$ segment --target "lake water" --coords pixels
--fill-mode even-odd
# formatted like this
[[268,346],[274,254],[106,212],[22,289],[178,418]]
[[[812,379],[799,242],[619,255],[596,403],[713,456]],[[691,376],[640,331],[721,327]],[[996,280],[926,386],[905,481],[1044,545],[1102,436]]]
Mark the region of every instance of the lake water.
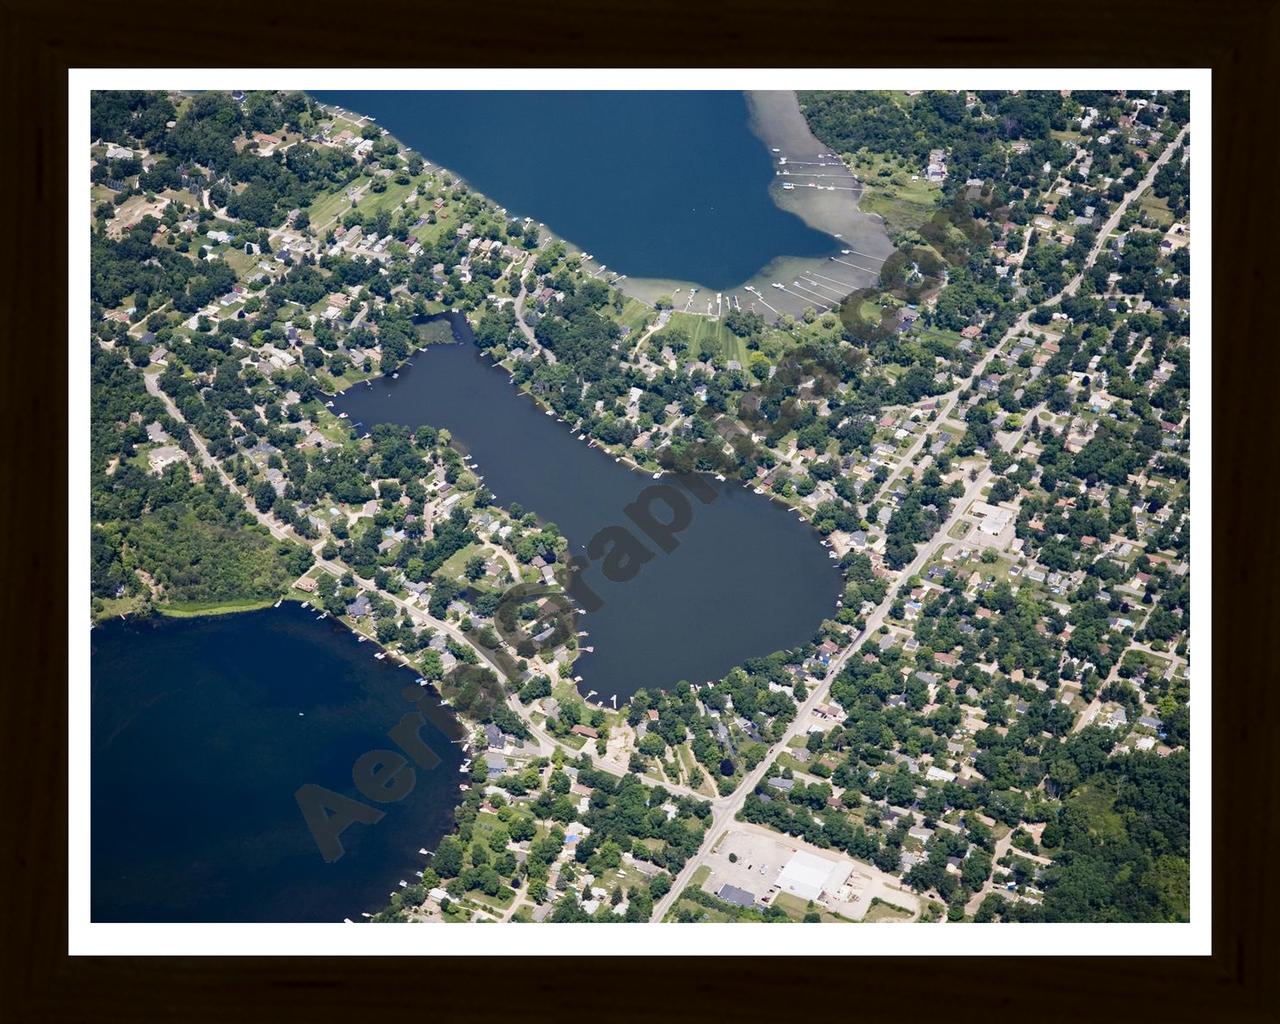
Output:
[[[450,741],[457,724],[442,715],[433,695],[424,700],[422,739],[441,761],[429,770],[416,768],[414,788],[398,802],[375,804],[353,786],[352,764],[369,751],[398,748],[386,733],[415,708],[403,693],[434,694],[416,686],[412,672],[375,659],[376,645],[359,643],[349,630],[288,602],[278,609],[211,617],[106,623],[91,633],[92,809],[92,917],[94,921],[339,921],[381,908],[399,879],[411,881],[428,860],[415,851],[433,847],[450,828],[459,793],[461,748]],[[344,855],[327,864],[302,817],[294,792],[307,783],[321,786],[386,812],[376,824],[353,824],[341,833]]]
[[[595,689],[606,702],[615,693],[621,702],[639,687],[665,688],[683,679],[698,683],[719,677],[743,660],[810,641],[823,619],[834,614],[843,579],[816,532],[786,508],[733,482],[702,478],[718,495],[707,505],[691,498],[692,518],[669,554],[647,541],[623,510],[656,482],[577,440],[562,423],[540,410],[470,343],[432,346],[416,355],[397,380],[383,378],[355,386],[335,399],[335,408],[366,429],[380,422],[446,427],[474,458],[487,486],[502,505],[514,502],[556,524],[579,555],[602,527],[627,526],[654,555],[631,580],[610,583],[594,560],[582,578],[599,595],[602,607],[583,616],[579,625],[590,633],[581,643],[595,650],[580,656],[575,671],[584,677],[583,690]],[[450,315],[456,337],[470,341],[470,327],[461,315]],[[655,503],[654,516],[667,522],[666,506]]]
[[752,130],[745,94],[725,91],[568,91],[564,92],[430,91],[347,91],[312,93],[320,101],[370,116],[426,159],[454,171],[515,216],[530,216],[620,273],[633,277],[693,282],[714,290],[738,286],[779,257],[824,257],[837,251],[839,242],[776,205],[768,191],[776,175],[770,150]]

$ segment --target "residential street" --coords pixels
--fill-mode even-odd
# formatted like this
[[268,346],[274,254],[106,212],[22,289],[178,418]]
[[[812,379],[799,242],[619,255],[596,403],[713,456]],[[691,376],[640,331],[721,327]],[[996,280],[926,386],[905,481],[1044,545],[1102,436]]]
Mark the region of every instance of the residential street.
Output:
[[[813,707],[826,701],[831,685],[845,665],[883,623],[906,580],[918,573],[943,545],[950,542],[949,532],[990,483],[993,472],[988,462],[954,504],[952,513],[928,541],[921,546],[915,559],[901,571],[882,602],[867,616],[866,625],[851,645],[832,660],[824,677],[814,688],[783,735],[731,795],[713,800],[713,817],[699,852],[688,861],[680,872],[670,892],[655,904],[651,921],[662,921],[725,827],[740,811],[747,797],[760,783],[778,755],[785,750],[790,741],[808,728]],[[1178,147],[1189,130],[1187,125],[1166,148],[1137,186],[1126,195],[1100,232],[1086,260],[1086,268],[1094,262],[1128,206],[1150,185],[1159,169]],[[947,395],[948,413],[960,394],[980,380],[988,363],[1007,341],[1027,329],[1030,314],[1023,314],[979,363],[970,378]],[[900,462],[906,466],[924,444],[941,428],[946,416],[940,414],[921,434]],[[1043,409],[1043,403],[1026,412],[1023,426],[1011,441],[1009,447],[1016,445]],[[1073,277],[1047,304],[1056,304],[1066,295],[1074,295],[1083,278],[1083,272]]]

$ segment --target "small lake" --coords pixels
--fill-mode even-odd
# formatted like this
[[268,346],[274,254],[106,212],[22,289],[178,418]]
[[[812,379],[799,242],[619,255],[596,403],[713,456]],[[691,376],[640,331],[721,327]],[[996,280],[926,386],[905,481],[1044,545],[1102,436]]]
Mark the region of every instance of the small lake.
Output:
[[311,94],[319,101],[370,116],[423,157],[458,174],[513,215],[531,217],[618,272],[633,277],[693,282],[713,290],[739,286],[778,257],[825,257],[837,251],[838,241],[775,204],[769,192],[776,175],[769,147],[752,131],[746,95],[729,91],[324,91]]
[[[232,615],[106,623],[91,632],[92,828],[92,920],[108,922],[337,922],[381,909],[400,878],[411,882],[428,860],[415,851],[432,848],[451,827],[459,793],[461,748],[449,740],[457,725],[440,713],[434,692],[417,688],[413,672],[375,659],[376,645],[360,643],[348,629],[288,602],[279,608]],[[416,767],[414,788],[398,802],[374,804],[353,785],[353,765],[364,753],[398,747],[387,734],[414,707],[404,693],[424,694],[422,739],[441,761],[429,770]],[[311,783],[386,812],[376,824],[351,824],[340,836],[344,855],[327,864],[303,818],[294,792]]]
[[[656,482],[574,437],[565,425],[542,411],[471,345],[471,327],[460,314],[446,314],[463,344],[434,345],[417,353],[396,379],[382,378],[356,386],[335,398],[335,412],[345,412],[363,431],[380,422],[447,428],[474,459],[499,504],[516,503],[557,525],[579,555],[602,527],[625,526],[654,554],[631,580],[610,583],[595,560],[581,577],[598,594],[603,606],[583,616],[578,626],[590,633],[581,643],[595,648],[578,659],[574,672],[583,676],[582,691],[595,690],[605,702],[616,693],[620,704],[638,688],[666,688],[681,680],[699,683],[719,677],[746,659],[809,642],[823,619],[833,615],[842,589],[842,576],[817,533],[793,512],[735,482],[701,478],[717,495],[708,505],[691,499],[692,519],[669,554],[645,539],[623,510]],[[666,522],[667,509],[658,502],[654,515]]]

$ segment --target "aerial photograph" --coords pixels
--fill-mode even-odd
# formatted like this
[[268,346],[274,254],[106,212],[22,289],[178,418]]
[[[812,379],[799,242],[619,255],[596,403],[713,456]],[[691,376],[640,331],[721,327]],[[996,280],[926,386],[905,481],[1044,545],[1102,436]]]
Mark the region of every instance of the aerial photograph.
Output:
[[97,89],[90,93],[87,140],[73,135],[73,199],[88,216],[88,563],[72,597],[75,632],[88,649],[85,874],[91,923],[336,925],[505,923],[1166,924],[1191,922],[1191,91],[1114,89],[698,90],[311,90]]

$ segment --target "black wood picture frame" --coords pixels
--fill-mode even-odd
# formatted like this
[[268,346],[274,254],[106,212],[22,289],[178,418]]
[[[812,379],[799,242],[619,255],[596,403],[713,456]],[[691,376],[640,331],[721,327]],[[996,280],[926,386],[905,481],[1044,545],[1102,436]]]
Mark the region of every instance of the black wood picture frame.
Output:
[[[5,212],[0,408],[7,468],[2,494],[5,667],[0,676],[0,750],[4,755],[0,925],[0,1016],[15,1021],[277,1018],[287,1014],[329,1019],[411,1013],[419,1017],[505,1020],[586,1014],[600,1020],[793,1020],[808,1012],[818,1017],[986,1019],[1011,1011],[1039,1019],[1277,1020],[1280,1016],[1276,924],[1280,902],[1266,872],[1278,814],[1274,680],[1277,676],[1275,483],[1278,466],[1273,268],[1280,4],[1242,0],[1107,3],[859,6],[822,2],[796,7],[759,2],[695,7],[679,3],[435,6],[388,0],[375,6],[154,3],[82,6],[59,0],[7,0],[0,8],[0,98],[7,116],[0,180]],[[1214,340],[1213,955],[1199,958],[829,959],[816,956],[744,964],[729,958],[597,961],[567,964],[545,959],[129,958],[67,956],[67,599],[67,589],[66,200],[68,67],[204,66],[937,67],[1205,66],[1213,68]]]

